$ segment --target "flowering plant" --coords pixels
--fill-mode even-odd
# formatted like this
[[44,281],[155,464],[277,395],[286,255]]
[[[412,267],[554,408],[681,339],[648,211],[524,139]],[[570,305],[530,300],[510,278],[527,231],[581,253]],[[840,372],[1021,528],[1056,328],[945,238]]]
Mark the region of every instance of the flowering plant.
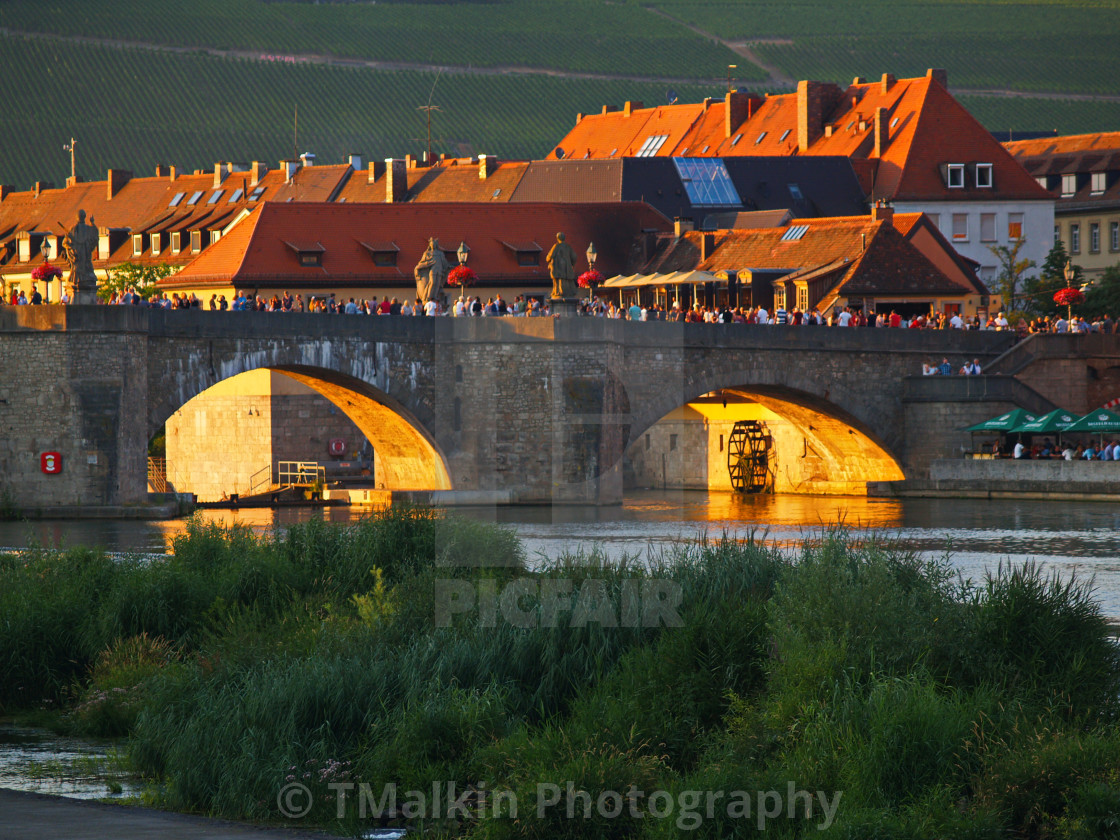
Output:
[[577,283],[579,287],[586,288],[600,284],[604,281],[603,275],[599,272],[595,270],[589,270],[581,274],[577,279]]
[[51,280],[62,277],[63,273],[61,269],[46,261],[32,270],[32,278],[37,281]]
[[1070,287],[1062,289],[1055,293],[1053,298],[1056,304],[1069,306],[1083,303],[1085,300],[1085,294],[1079,289]]
[[478,277],[475,271],[469,267],[464,265],[459,265],[454,268],[448,273],[447,280],[447,284],[451,286],[465,286],[472,285],[478,281]]

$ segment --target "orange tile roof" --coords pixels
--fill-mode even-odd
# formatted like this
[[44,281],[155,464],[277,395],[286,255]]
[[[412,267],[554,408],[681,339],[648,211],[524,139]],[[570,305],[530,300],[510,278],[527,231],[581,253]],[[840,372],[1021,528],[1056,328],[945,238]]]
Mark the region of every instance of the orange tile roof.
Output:
[[[455,159],[436,162],[432,167],[414,167],[406,170],[408,189],[404,202],[447,202],[451,201],[504,202],[509,200],[529,165],[527,161],[497,161],[494,170],[484,179],[479,177],[479,161],[470,159]],[[378,175],[371,183],[368,170],[356,171],[338,193],[336,200],[345,203],[383,203],[386,199],[387,177],[383,167],[377,167]]]
[[[932,70],[924,77],[897,80],[887,77],[874,83],[859,81],[845,88],[820,82],[801,83],[820,96],[822,111],[820,133],[805,149],[799,149],[799,93],[789,93],[759,99],[736,93],[719,100],[584,116],[559,143],[550,156],[597,158],[638,154],[650,136],[665,135],[668,139],[653,152],[659,156],[828,155],[875,161],[874,167],[860,171],[870,196],[917,201],[954,199],[1045,200],[1049,197],[998,142],[950,95]],[[967,163],[992,162],[994,188],[947,189],[938,165],[952,162]],[[875,154],[875,114],[882,108],[886,119],[884,142]]]
[[1003,146],[1017,158],[1071,153],[1087,151],[1111,151],[1120,150],[1120,132],[1103,132],[1101,133],[1048,137],[1026,140],[1004,142]]
[[[537,265],[519,265],[517,244],[536,243],[547,253],[558,230],[566,231],[568,242],[581,257],[589,242],[594,242],[599,255],[596,268],[605,273],[618,273],[625,269],[632,244],[643,230],[667,231],[673,227],[667,219],[643,203],[598,204],[412,203],[270,203],[261,207],[162,286],[170,289],[204,285],[287,285],[291,287],[321,288],[359,283],[375,288],[412,284],[412,268],[425,250],[429,236],[436,236],[446,251],[454,251],[462,241],[471,249],[469,264],[479,274],[482,285],[517,283],[547,287],[550,283],[543,253]],[[287,243],[299,240],[322,244],[322,266],[303,266]],[[369,251],[371,242],[391,243],[399,254],[396,266],[376,266]]]

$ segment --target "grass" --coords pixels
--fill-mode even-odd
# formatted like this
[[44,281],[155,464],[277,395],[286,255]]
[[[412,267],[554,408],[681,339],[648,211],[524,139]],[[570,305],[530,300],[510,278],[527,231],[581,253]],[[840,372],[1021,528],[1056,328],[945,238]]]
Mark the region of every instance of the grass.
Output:
[[[392,510],[350,528],[313,522],[263,540],[237,528],[192,525],[166,562],[114,563],[93,552],[44,553],[0,560],[0,668],[16,676],[3,697],[9,711],[57,696],[67,709],[59,724],[87,734],[127,733],[129,764],[148,778],[148,798],[165,807],[259,820],[280,819],[277,793],[285,784],[306,784],[312,798],[311,822],[346,833],[378,824],[352,808],[336,819],[337,784],[420,791],[451,781],[473,794],[474,817],[416,814],[396,820],[443,837],[669,837],[686,828],[703,837],[738,836],[756,825],[719,807],[708,814],[702,806],[704,791],[819,792],[838,809],[784,817],[766,825],[777,836],[838,836],[1113,837],[1120,794],[1120,657],[1088,584],[1055,578],[1035,565],[1000,569],[976,585],[958,580],[945,560],[927,561],[888,545],[854,543],[841,532],[824,533],[792,560],[751,541],[698,542],[646,563],[607,564],[595,554],[551,559],[530,572],[511,532],[418,509]],[[582,808],[579,791],[662,791],[680,807],[672,818],[565,814]],[[623,620],[641,589],[673,592],[675,620],[650,626]],[[482,807],[482,789],[509,792],[522,806],[516,818]],[[451,583],[479,596],[470,610],[446,611],[438,593]],[[518,598],[489,622],[481,592],[513,592]],[[541,784],[557,784],[556,807],[533,809]]]

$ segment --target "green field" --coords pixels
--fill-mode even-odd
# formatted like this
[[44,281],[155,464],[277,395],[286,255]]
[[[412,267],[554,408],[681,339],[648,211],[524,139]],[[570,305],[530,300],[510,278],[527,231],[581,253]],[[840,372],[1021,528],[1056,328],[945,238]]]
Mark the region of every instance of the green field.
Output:
[[[723,93],[727,64],[736,63],[735,81],[758,92],[781,92],[792,79],[813,78],[845,83],[855,76],[920,76],[930,66],[947,68],[952,89],[981,122],[994,131],[1079,133],[1120,129],[1120,0],[1077,0],[869,3],[664,0],[651,3],[596,0],[494,0],[487,2],[266,2],[262,0],[197,0],[185,5],[162,0],[5,0],[0,3],[0,61],[9,104],[0,118],[0,181],[24,190],[37,179],[60,183],[68,173],[68,157],[60,148],[72,135],[78,139],[79,175],[99,179],[110,166],[147,174],[158,161],[189,169],[210,167],[215,160],[275,160],[293,155],[292,116],[299,107],[299,151],[314,151],[324,163],[358,151],[368,159],[421,152],[424,129],[417,107],[426,103],[439,67],[446,68],[435,89],[434,151],[454,154],[486,152],[509,158],[540,157],[559,141],[577,114],[630,99],[662,104],[671,88],[683,102]],[[751,42],[756,55],[786,79],[777,78],[712,38]],[[1087,99],[978,96],[974,91],[1079,94]]]

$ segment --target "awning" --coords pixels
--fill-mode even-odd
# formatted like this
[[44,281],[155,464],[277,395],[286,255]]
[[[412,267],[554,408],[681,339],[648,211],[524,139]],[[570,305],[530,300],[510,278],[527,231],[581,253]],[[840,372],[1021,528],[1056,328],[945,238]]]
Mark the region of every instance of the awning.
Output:
[[1063,431],[1068,432],[1091,432],[1095,433],[1114,432],[1120,432],[1120,414],[1102,408],[1093,411],[1078,420]]
[[1028,434],[1042,433],[1065,432],[1080,419],[1078,415],[1061,409],[1057,409],[1043,416],[1024,423],[1008,431]]
[[673,272],[665,274],[658,273],[646,275],[638,274],[625,276],[617,275],[608,279],[599,288],[630,288],[653,287],[670,287],[680,285],[698,285],[714,282],[726,282],[726,279],[717,278],[714,274],[704,271],[695,270],[683,272]]
[[1017,408],[1012,411],[971,426],[965,430],[970,432],[987,431],[1008,431],[1022,424],[1038,419],[1037,415],[1027,412],[1023,409]]

